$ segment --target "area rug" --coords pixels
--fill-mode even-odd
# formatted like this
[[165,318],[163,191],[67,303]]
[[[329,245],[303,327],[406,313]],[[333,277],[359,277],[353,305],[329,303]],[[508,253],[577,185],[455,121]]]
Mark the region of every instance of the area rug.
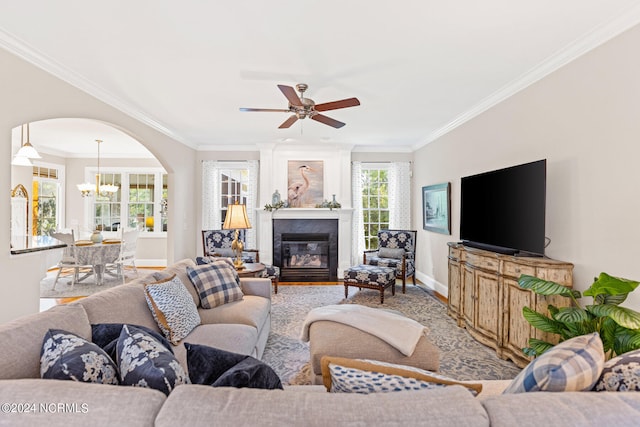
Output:
[[[52,269],[40,282],[40,298],[67,298],[88,296],[100,291],[122,284],[122,278],[105,275],[104,280],[102,285],[96,285],[93,275],[80,282],[76,282],[72,288],[71,283],[71,269],[67,275],[64,271],[56,285],[56,290],[52,289],[55,279],[57,273],[57,269]],[[143,276],[152,273],[152,271],[146,271],[139,268],[137,276],[134,271],[129,269],[125,269],[125,283]]]
[[521,370],[511,362],[499,359],[494,350],[487,347],[474,340],[464,329],[458,327],[455,321],[447,315],[445,305],[434,297],[425,289],[419,286],[407,285],[406,294],[402,294],[399,285],[395,296],[386,295],[383,307],[379,303],[379,292],[374,290],[349,288],[349,298],[344,299],[344,286],[292,286],[280,285],[278,295],[272,295],[272,328],[262,360],[271,366],[280,377],[283,383],[293,385],[310,384],[309,348],[308,344],[300,340],[301,326],[306,315],[312,308],[333,304],[359,304],[372,307],[381,307],[399,311],[429,328],[429,338],[441,350],[440,373],[461,380],[474,380],[513,379]]

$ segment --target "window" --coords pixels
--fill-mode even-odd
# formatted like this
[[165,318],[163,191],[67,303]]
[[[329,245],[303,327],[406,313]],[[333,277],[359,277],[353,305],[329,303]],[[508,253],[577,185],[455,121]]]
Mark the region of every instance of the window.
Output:
[[60,194],[60,184],[59,179],[61,174],[56,167],[34,166],[33,170],[32,193],[33,219],[32,234],[36,236],[39,235],[47,235],[56,230],[60,221],[60,211],[59,206],[61,205]]
[[247,204],[248,170],[246,169],[222,169],[220,172],[220,179],[221,187],[220,191],[221,197],[221,216],[220,228],[221,230],[225,219],[228,205],[238,202],[240,204]]
[[168,194],[168,177],[165,171],[133,168],[128,171],[109,170],[105,173],[101,173],[101,184],[115,184],[120,188],[116,193],[97,195],[92,198],[94,208],[92,220],[88,221],[95,229],[115,232],[122,228],[131,229],[137,229],[143,232],[167,232],[167,215],[166,202]]
[[365,244],[365,249],[376,249],[378,246],[378,241],[377,234],[379,230],[389,228],[390,215],[389,206],[389,188],[388,171],[386,167],[382,165],[370,165],[362,164],[362,208],[364,232]]

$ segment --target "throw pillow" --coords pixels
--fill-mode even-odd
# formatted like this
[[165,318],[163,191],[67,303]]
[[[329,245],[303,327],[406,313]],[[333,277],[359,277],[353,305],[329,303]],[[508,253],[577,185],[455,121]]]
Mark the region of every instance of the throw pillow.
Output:
[[120,378],[121,384],[155,389],[161,391],[167,395],[177,386],[181,384],[189,384],[190,380],[183,368],[173,354],[157,340],[136,326],[124,325],[116,345],[117,349],[117,361],[120,372]]
[[117,367],[113,360],[98,346],[70,332],[50,328],[44,337],[41,351],[40,366],[41,378],[46,379],[71,380],[84,382],[118,385],[119,381]]
[[[100,324],[92,324],[92,342],[97,345],[107,353],[112,360],[117,361],[116,348],[117,341],[121,333],[123,325],[122,323],[104,323]],[[133,325],[150,335],[163,344],[165,348],[166,348],[173,353],[172,345],[162,334],[140,325]]]
[[415,390],[424,390],[444,387],[452,385],[461,385],[465,387],[475,396],[482,390],[482,384],[458,381],[436,373],[413,367],[363,359],[352,359],[327,356],[323,356],[321,360],[321,368],[324,384],[328,392],[341,392],[367,394],[381,392],[389,392]]
[[224,261],[216,261],[209,264],[192,267],[187,267],[188,276],[199,293],[201,307],[209,309],[231,302],[243,299],[243,294],[241,290],[239,278],[236,270]]
[[582,391],[591,390],[600,376],[604,366],[605,358],[602,342],[597,332],[572,338],[558,344],[534,360],[522,370],[504,391],[504,393],[517,393],[535,391]]
[[387,248],[383,247],[378,249],[378,256],[384,258],[402,259],[402,258],[405,254],[405,250],[401,248]]
[[172,344],[176,344],[185,337],[197,326],[202,322],[193,299],[180,279],[173,275],[172,278],[166,280],[145,285],[145,296],[149,307],[160,329],[167,338]]
[[209,385],[215,387],[229,386],[238,388],[242,387],[268,389],[282,389],[281,380],[271,367],[260,361],[250,356],[235,353],[207,346],[185,343],[187,354],[187,365],[190,378],[192,383],[196,384]]
[[640,391],[640,349],[628,352],[611,359],[604,364],[604,368],[601,375],[594,388],[594,391]]

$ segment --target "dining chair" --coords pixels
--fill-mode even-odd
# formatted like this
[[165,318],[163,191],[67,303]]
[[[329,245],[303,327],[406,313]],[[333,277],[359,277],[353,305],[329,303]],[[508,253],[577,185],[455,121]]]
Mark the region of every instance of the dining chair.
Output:
[[[122,229],[121,234],[120,253],[117,260],[112,265],[116,267],[116,275],[121,276],[124,284],[126,279],[125,270],[125,266],[130,265],[137,277],[138,273],[135,263],[137,244],[137,240],[139,235],[139,231],[135,229],[127,230]],[[111,267],[107,264],[107,268]]]
[[95,276],[95,270],[93,265],[82,264],[78,262],[77,258],[75,256],[75,247],[76,249],[74,231],[70,229],[70,232],[66,232],[60,231],[51,233],[52,237],[63,242],[67,245],[64,249],[62,259],[57,263],[58,270],[52,289],[54,290],[64,268],[72,268],[73,270],[71,285],[72,288],[78,279],[80,270],[83,269],[90,269]]

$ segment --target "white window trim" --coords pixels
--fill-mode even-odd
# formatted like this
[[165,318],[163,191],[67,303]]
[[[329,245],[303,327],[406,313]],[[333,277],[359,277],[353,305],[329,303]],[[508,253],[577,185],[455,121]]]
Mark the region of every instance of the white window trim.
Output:
[[[66,193],[64,190],[66,187],[66,166],[62,164],[43,162],[35,160],[33,162],[34,166],[43,168],[56,169],[58,173],[58,179],[46,178],[38,178],[41,179],[58,182],[58,192],[57,197],[58,203],[56,215],[56,223],[58,229],[66,228],[70,227],[66,223],[65,207],[66,205]],[[30,207],[32,201],[30,199]]]
[[[117,174],[127,174],[127,179],[123,180],[123,184],[119,191],[121,191],[121,202],[120,216],[121,224],[128,224],[128,210],[126,206],[129,202],[128,174],[159,174],[161,179],[162,174],[167,174],[164,168],[150,167],[100,167],[100,174],[116,173]],[[93,204],[95,195],[84,198],[84,223],[83,228],[87,230],[91,229],[94,222],[94,213]],[[161,216],[160,211],[161,207],[160,202],[162,198],[162,181],[160,178],[159,185],[155,185],[154,200],[154,223],[161,224]],[[85,182],[94,182],[97,171],[97,167],[85,167]],[[150,232],[146,231],[140,234],[141,237],[167,237],[167,231],[156,231]],[[113,238],[117,237],[120,233],[120,231],[111,232],[107,231],[102,231],[103,236]]]

